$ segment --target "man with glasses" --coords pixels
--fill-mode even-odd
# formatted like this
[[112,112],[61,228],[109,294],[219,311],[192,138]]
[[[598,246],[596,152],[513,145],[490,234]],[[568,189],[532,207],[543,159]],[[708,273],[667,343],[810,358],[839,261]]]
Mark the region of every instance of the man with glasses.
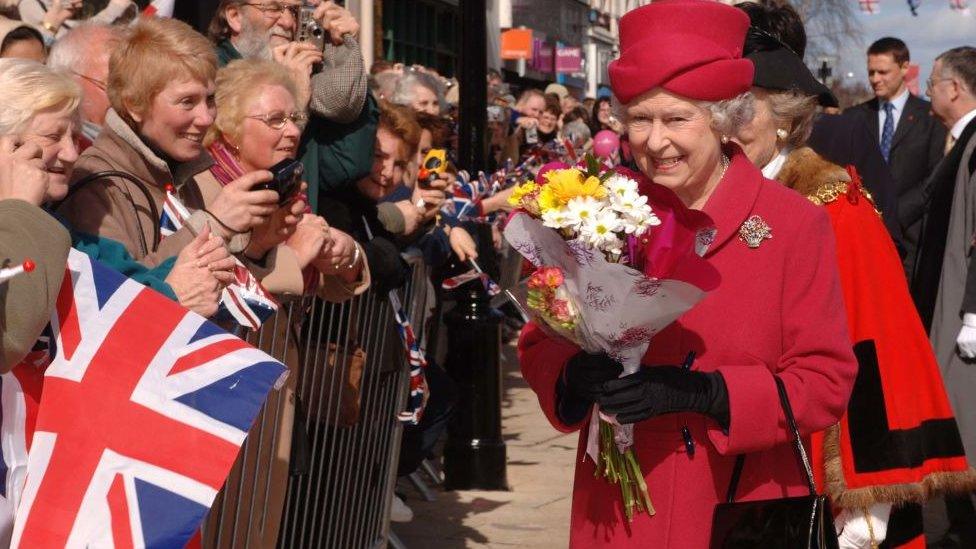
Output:
[[221,0],[209,28],[210,38],[215,42],[221,66],[240,58],[261,58],[274,60],[290,69],[299,87],[299,104],[307,108],[310,119],[303,135],[303,154],[311,206],[316,209],[319,192],[347,186],[370,172],[378,112],[376,102],[367,93],[367,76],[357,38],[360,26],[348,10],[331,0],[308,0],[308,4],[314,7],[313,17],[326,33],[324,50],[308,42],[297,42],[302,4],[299,0]]
[[[974,236],[976,232],[976,78],[976,47],[958,47],[942,53],[936,60],[927,83],[927,94],[931,99],[934,114],[949,131],[947,153],[925,185],[929,208],[926,215],[918,272],[913,290],[918,296],[915,301],[924,307],[931,319],[930,338],[940,366],[970,464],[976,464],[976,325],[976,261],[973,256]],[[926,513],[926,536],[929,547],[976,547],[976,517],[972,497],[946,498],[944,506],[938,501]]]
[[867,125],[895,181],[894,195],[896,203],[898,222],[902,228],[903,263],[908,279],[913,278],[916,267],[918,247],[924,211],[922,185],[944,154],[945,130],[930,114],[930,103],[909,93],[906,79],[910,64],[910,53],[905,43],[898,38],[886,37],[873,42],[867,53],[868,77],[876,98],[847,110],[861,117]]
[[121,39],[124,28],[100,23],[86,22],[69,31],[55,43],[51,50],[47,63],[51,67],[71,74],[82,89],[83,95],[79,110],[82,122],[80,152],[92,144],[101,132],[106,113],[110,105],[106,90],[110,59],[112,52]]

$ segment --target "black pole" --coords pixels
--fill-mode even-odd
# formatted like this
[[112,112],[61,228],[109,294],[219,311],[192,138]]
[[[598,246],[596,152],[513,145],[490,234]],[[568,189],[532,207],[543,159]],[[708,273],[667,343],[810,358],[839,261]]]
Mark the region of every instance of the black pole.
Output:
[[458,78],[460,87],[458,163],[460,167],[473,174],[486,169],[486,164],[487,88],[486,80],[487,70],[487,33],[486,0],[460,0],[460,48]]
[[[500,366],[501,313],[490,306],[489,297],[480,281],[476,280],[455,289],[455,307],[445,315],[448,345],[445,366],[448,373],[458,386],[459,396],[457,406],[449,424],[448,437],[444,450],[445,489],[508,490],[506,467],[506,447],[502,434],[501,406],[502,402],[502,378]],[[491,241],[491,226],[479,223],[476,236],[479,246],[479,262],[484,270],[497,279],[497,268]]]

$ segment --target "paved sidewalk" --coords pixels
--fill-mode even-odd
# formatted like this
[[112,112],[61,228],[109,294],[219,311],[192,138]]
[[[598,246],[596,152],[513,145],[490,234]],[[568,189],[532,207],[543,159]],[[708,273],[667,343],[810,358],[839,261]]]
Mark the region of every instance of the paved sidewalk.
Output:
[[514,346],[505,346],[503,350],[504,383],[503,430],[507,446],[509,492],[459,491],[437,493],[437,501],[426,503],[412,487],[406,493],[406,502],[414,512],[414,520],[409,523],[393,524],[393,530],[408,549],[452,549],[472,547],[564,548],[568,545],[570,500],[577,435],[563,435],[552,428],[540,410],[536,397],[519,373]]

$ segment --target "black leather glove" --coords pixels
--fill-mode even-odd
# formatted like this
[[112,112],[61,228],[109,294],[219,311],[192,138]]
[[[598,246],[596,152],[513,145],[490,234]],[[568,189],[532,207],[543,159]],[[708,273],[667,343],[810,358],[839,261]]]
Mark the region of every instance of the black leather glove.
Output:
[[602,395],[604,383],[617,378],[623,371],[622,366],[605,354],[592,354],[582,351],[569,359],[556,386],[557,402],[556,412],[563,422],[569,425],[576,424],[585,418],[591,404]]
[[598,399],[602,411],[608,414],[616,414],[619,423],[633,423],[668,413],[685,412],[696,412],[710,416],[724,428],[728,427],[730,419],[727,387],[720,373],[716,372],[706,373],[688,370],[673,366],[656,366],[644,368],[638,372],[622,378],[605,382],[602,386],[602,394]]
[[592,354],[582,351],[568,360],[564,372],[564,377],[569,394],[591,403],[596,402],[603,393],[605,383],[618,378],[623,371],[623,366],[605,354]]

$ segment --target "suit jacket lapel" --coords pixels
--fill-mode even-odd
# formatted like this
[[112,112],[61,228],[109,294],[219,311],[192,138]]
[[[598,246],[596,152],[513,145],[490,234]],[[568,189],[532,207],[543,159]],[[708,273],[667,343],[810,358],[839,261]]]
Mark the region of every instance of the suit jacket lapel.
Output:
[[898,144],[910,131],[912,127],[918,123],[920,117],[924,115],[924,106],[919,102],[915,96],[910,95],[903,112],[900,118],[892,140],[892,151],[898,146]]

